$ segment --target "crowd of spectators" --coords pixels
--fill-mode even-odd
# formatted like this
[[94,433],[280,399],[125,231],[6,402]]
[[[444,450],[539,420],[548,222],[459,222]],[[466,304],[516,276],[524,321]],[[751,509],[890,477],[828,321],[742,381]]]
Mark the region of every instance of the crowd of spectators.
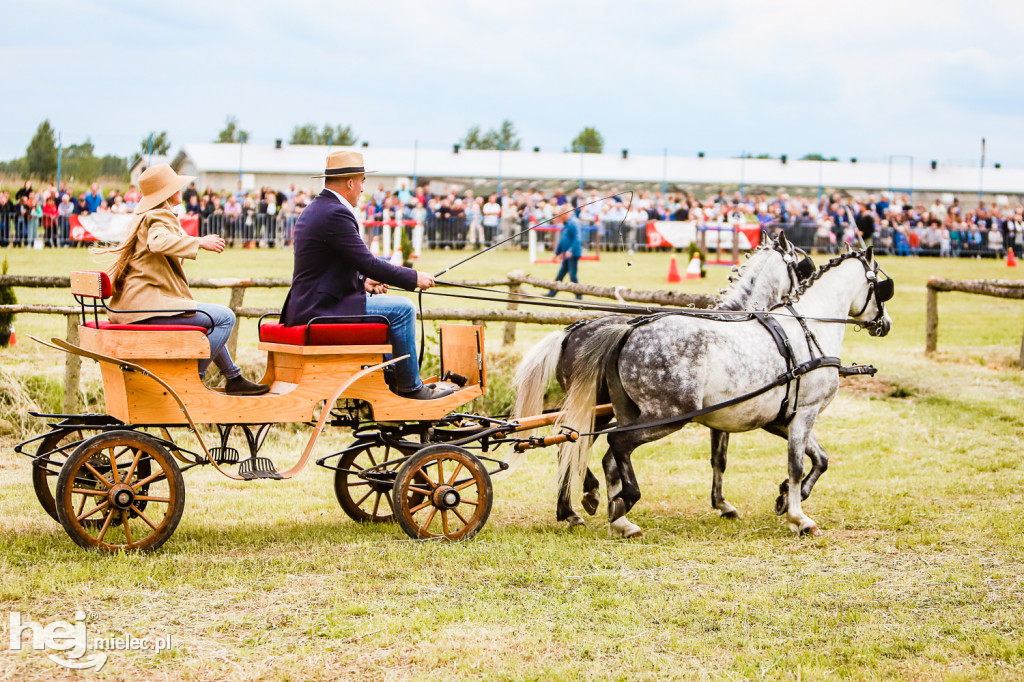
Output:
[[[809,197],[780,190],[775,194],[734,192],[731,197],[723,190],[699,200],[691,193],[629,192],[576,189],[568,194],[560,187],[549,193],[536,187],[504,189],[482,196],[471,190],[431,193],[421,186],[410,189],[403,183],[395,190],[367,188],[356,209],[369,244],[384,224],[423,224],[425,247],[479,247],[505,240],[520,243],[512,238],[531,225],[542,224],[568,209],[577,213],[587,242],[600,242],[602,248],[640,249],[646,242],[645,227],[650,220],[663,220],[757,224],[770,234],[783,229],[797,245],[835,253],[843,243],[873,243],[880,252],[901,256],[1005,255],[1007,248],[1020,255],[1024,244],[1024,207],[978,201],[967,207],[954,197],[948,204],[937,198],[929,205],[887,192],[856,197],[837,194]],[[307,189],[262,187],[258,190],[199,191],[194,183],[183,191],[183,203],[175,208],[181,217],[196,216],[202,233],[216,232],[232,243],[287,245],[297,218],[315,193]],[[45,246],[69,245],[68,219],[72,214],[130,214],[142,196],[133,184],[124,192],[115,188],[103,195],[96,183],[75,196],[65,183],[35,189],[29,180],[12,196],[0,187],[0,245],[31,245],[41,239]]]

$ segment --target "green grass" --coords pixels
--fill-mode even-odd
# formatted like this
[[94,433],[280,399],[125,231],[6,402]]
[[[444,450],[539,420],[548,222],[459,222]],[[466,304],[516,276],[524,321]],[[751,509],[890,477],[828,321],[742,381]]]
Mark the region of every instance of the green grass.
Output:
[[[647,531],[643,541],[612,540],[600,512],[587,530],[571,532],[555,522],[551,486],[553,450],[535,451],[516,475],[496,482],[491,520],[475,540],[458,545],[410,542],[396,525],[362,526],[345,519],[334,498],[331,476],[314,466],[290,482],[235,483],[204,470],[186,473],[187,505],[181,526],[165,547],[153,555],[100,556],[83,552],[40,510],[31,490],[28,463],[9,449],[27,426],[7,416],[0,468],[0,642],[8,641],[6,610],[43,622],[70,619],[76,607],[90,611],[90,634],[173,635],[175,648],[161,654],[114,652],[99,678],[134,679],[161,676],[192,679],[485,678],[952,678],[1019,679],[1024,673],[1024,465],[1020,464],[1024,373],[1012,365],[1019,352],[1024,316],[1020,302],[942,293],[939,354],[923,354],[926,277],[1003,278],[1020,275],[995,261],[885,260],[883,264],[898,284],[890,309],[895,328],[884,340],[848,333],[843,358],[879,367],[876,378],[850,378],[816,427],[832,464],[803,508],[824,530],[822,538],[796,538],[772,511],[778,483],[785,475],[784,444],[762,432],[733,436],[725,493],[742,514],[740,521],[723,521],[709,507],[708,432],[693,426],[638,451],[634,459],[644,496],[630,517]],[[25,336],[63,334],[63,319],[21,315],[18,348],[3,350],[1,371],[22,391],[8,402],[60,404],[61,359]],[[620,254],[581,266],[583,281],[663,289],[668,256],[638,254],[629,268]],[[289,252],[236,250],[188,264],[189,276],[288,276]],[[85,251],[11,252],[12,272],[48,274],[94,266]],[[501,324],[490,324],[487,341],[494,380],[504,379],[518,354],[550,330],[521,326],[514,349],[501,349]],[[529,266],[523,253],[486,255],[451,273],[450,278],[489,278],[517,268],[548,275],[554,266]],[[9,652],[0,650],[0,675],[16,679],[51,678],[56,667],[40,652]],[[282,429],[270,446],[283,465],[296,460],[306,432]],[[261,365],[251,323],[244,324],[239,356],[251,372]],[[279,306],[285,291],[249,291],[246,306]],[[64,293],[20,289],[20,301],[64,303]],[[709,281],[681,285],[703,293],[724,286],[726,269],[712,269]],[[457,253],[437,252],[422,258],[422,268],[435,271],[456,260]],[[85,385],[99,401],[98,371],[86,364]],[[348,435],[330,432],[322,449],[343,445]],[[227,293],[198,290],[200,298],[227,303]],[[455,304],[427,298],[428,308]]]

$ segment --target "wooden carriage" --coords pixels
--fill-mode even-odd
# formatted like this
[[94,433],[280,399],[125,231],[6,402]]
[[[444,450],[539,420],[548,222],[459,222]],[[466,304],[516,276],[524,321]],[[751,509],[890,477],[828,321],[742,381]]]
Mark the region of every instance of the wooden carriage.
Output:
[[[514,438],[515,432],[554,422],[556,414],[514,421],[453,412],[483,394],[487,385],[482,326],[447,324],[440,326],[442,375],[456,378],[455,392],[433,401],[410,400],[391,393],[382,370],[402,358],[388,360],[387,327],[378,321],[316,321],[299,328],[261,321],[259,348],[268,354],[262,382],[270,390],[261,396],[235,396],[203,384],[197,373],[198,360],[211,357],[205,327],[181,325],[115,324],[101,319],[111,287],[104,272],[76,272],[71,275],[71,291],[81,306],[80,347],[55,338],[47,345],[100,362],[106,414],[38,416],[51,420],[51,431],[17,446],[16,451],[33,457],[33,484],[42,507],[61,524],[76,543],[92,550],[155,549],[168,539],[179,523],[184,505],[183,470],[210,464],[229,478],[245,481],[292,478],[305,468],[326,425],[352,428],[356,438],[347,449],[320,457],[316,463],[335,472],[335,491],[344,513],[358,521],[396,521],[413,538],[466,539],[476,534],[488,518],[492,497],[491,474],[508,466],[483,454],[496,445],[512,442],[519,451],[575,438],[574,432],[547,438]],[[279,473],[271,459],[259,454],[269,426],[284,423],[312,424],[313,431],[297,464]],[[199,449],[193,452],[170,434],[184,426],[198,441]],[[233,430],[243,432],[250,456],[242,458],[230,439]],[[212,429],[200,425],[215,425],[221,443],[207,448]],[[183,311],[143,311],[175,316]]]

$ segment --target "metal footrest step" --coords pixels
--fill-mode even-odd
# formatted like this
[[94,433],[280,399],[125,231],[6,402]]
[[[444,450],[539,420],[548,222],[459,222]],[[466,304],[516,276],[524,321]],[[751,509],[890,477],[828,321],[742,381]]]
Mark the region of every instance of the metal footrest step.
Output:
[[239,464],[238,474],[245,480],[263,479],[275,479],[279,480],[283,478],[277,471],[273,463],[269,458],[255,456],[241,461]]
[[240,458],[238,450],[232,447],[214,447],[209,450],[210,454],[214,461],[220,464],[234,464],[239,462]]

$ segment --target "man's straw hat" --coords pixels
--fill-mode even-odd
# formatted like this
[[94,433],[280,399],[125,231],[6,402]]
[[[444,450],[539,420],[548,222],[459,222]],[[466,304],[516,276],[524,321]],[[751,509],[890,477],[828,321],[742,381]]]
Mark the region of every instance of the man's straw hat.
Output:
[[328,155],[324,173],[311,177],[315,178],[345,177],[372,173],[377,171],[365,171],[363,157],[361,153],[350,151],[336,151]]
[[140,176],[138,186],[144,197],[134,208],[134,213],[138,214],[152,209],[164,202],[196,178],[192,176],[179,175],[167,164],[159,164],[146,169]]

